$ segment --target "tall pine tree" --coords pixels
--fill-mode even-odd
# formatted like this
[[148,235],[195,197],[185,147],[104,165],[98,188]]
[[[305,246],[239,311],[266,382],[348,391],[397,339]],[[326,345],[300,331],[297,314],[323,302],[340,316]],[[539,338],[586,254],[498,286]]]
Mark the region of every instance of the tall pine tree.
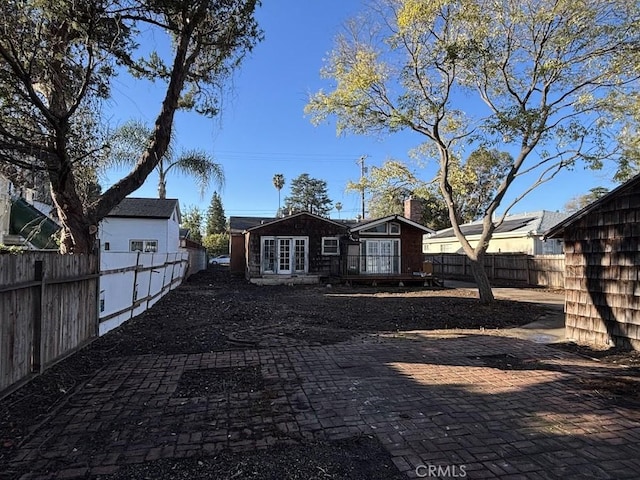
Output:
[[296,213],[305,211],[322,216],[327,216],[331,209],[332,202],[328,195],[326,181],[310,177],[308,173],[303,173],[291,181],[291,186],[290,195],[285,200],[285,210],[289,213]]
[[226,218],[220,195],[215,191],[212,196],[210,204],[207,211],[206,224],[206,235],[226,233]]

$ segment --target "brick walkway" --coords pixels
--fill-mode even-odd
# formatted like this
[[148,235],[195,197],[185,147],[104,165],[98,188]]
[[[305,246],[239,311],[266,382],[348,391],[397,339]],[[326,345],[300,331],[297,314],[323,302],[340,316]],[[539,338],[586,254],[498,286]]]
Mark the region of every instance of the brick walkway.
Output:
[[[306,439],[339,439],[366,434],[378,439],[392,455],[395,465],[409,477],[426,476],[515,479],[570,478],[637,478],[640,471],[640,412],[637,407],[612,400],[596,387],[602,379],[625,375],[624,369],[582,359],[550,348],[517,339],[466,332],[419,332],[384,336],[368,336],[346,343],[317,347],[285,346],[251,350],[175,356],[144,355],[117,359],[74,392],[22,447],[14,465],[27,464],[33,473],[23,478],[74,478],[114,472],[123,464],[210,454],[223,450],[242,451]],[[187,391],[180,379],[187,377],[204,379],[199,391]],[[243,385],[243,379],[261,388],[253,391]],[[50,477],[36,473],[55,471]]]

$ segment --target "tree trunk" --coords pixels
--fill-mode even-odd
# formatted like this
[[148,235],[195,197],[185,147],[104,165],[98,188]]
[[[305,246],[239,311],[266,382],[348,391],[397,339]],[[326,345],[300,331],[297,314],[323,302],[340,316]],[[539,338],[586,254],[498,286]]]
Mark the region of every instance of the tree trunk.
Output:
[[166,199],[166,182],[161,180],[160,179],[158,186],[158,198],[161,199]]
[[[62,229],[60,243],[60,252],[64,254],[83,254],[92,253],[96,246],[97,227],[84,213],[82,203],[75,190],[73,179],[68,177],[60,180],[57,185],[52,184],[51,194],[57,210],[59,222],[61,223]],[[54,181],[60,177],[53,175],[51,179]]]
[[481,255],[476,258],[469,257],[472,273],[478,287],[479,299],[482,304],[488,304],[494,302],[494,297],[490,283],[486,272],[484,268],[483,255]]

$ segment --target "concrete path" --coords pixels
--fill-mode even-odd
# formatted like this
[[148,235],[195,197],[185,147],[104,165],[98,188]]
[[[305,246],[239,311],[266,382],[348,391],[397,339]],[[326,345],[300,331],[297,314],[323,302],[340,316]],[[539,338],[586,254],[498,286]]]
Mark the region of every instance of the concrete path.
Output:
[[[116,472],[124,465],[161,459],[212,455],[221,451],[248,452],[284,442],[295,443],[313,439],[335,440],[364,435],[377,439],[392,455],[394,464],[410,478],[547,479],[589,478],[606,479],[639,478],[640,408],[610,395],[607,381],[629,375],[624,368],[601,364],[518,338],[481,334],[476,331],[413,332],[393,335],[369,335],[344,343],[325,346],[289,346],[187,355],[142,355],[117,359],[78,389],[22,447],[13,467],[30,469],[23,479],[83,478]],[[200,391],[184,389],[184,378],[205,378]],[[233,378],[253,379],[246,385],[224,379],[233,373]],[[217,388],[233,384],[232,390]]]
[[[508,334],[537,343],[549,344],[567,341],[565,330],[565,320],[564,309],[565,297],[563,292],[557,292],[543,289],[531,288],[499,287],[493,287],[494,296],[499,299],[505,299],[531,303],[541,305],[549,309],[549,316],[518,328],[508,329]],[[477,291],[474,283],[448,280],[444,283],[447,287]]]

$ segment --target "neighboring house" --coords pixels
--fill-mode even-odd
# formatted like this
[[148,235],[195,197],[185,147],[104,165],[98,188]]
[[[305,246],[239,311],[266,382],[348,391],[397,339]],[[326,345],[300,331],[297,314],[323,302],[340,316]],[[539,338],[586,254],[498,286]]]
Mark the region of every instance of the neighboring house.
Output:
[[125,252],[137,251],[157,253],[172,253],[180,251],[180,230],[179,226],[181,218],[178,199],[138,198],[125,198],[99,224],[99,235],[102,251]]
[[548,238],[563,238],[565,251],[565,304],[567,337],[582,342],[630,347],[640,351],[640,179],[639,175],[577,212],[546,232]]
[[234,273],[244,272],[246,278],[255,283],[317,283],[321,278],[336,277],[346,280],[362,279],[372,281],[384,279],[404,280],[415,279],[414,272],[420,272],[423,266],[422,235],[433,231],[413,221],[398,215],[362,222],[334,220],[303,212],[294,215],[276,219],[269,219],[253,217],[230,217],[231,239],[231,268]]
[[56,236],[60,227],[51,214],[56,210],[52,206],[33,200],[33,190],[27,189],[24,193],[27,198],[23,198],[13,189],[10,181],[4,177],[0,175],[0,244],[17,246],[30,249],[50,249],[57,250],[59,247],[56,241]]
[[[563,254],[562,241],[558,239],[545,240],[543,236],[545,232],[566,218],[569,214],[542,210],[534,212],[511,215],[507,216],[500,226],[495,229],[487,250],[488,253],[523,253],[531,255],[540,255]],[[452,227],[424,237],[423,242],[423,252],[431,254],[438,253],[463,253],[461,245],[455,236]],[[477,244],[483,228],[481,220],[461,225],[460,228],[473,247]]]

